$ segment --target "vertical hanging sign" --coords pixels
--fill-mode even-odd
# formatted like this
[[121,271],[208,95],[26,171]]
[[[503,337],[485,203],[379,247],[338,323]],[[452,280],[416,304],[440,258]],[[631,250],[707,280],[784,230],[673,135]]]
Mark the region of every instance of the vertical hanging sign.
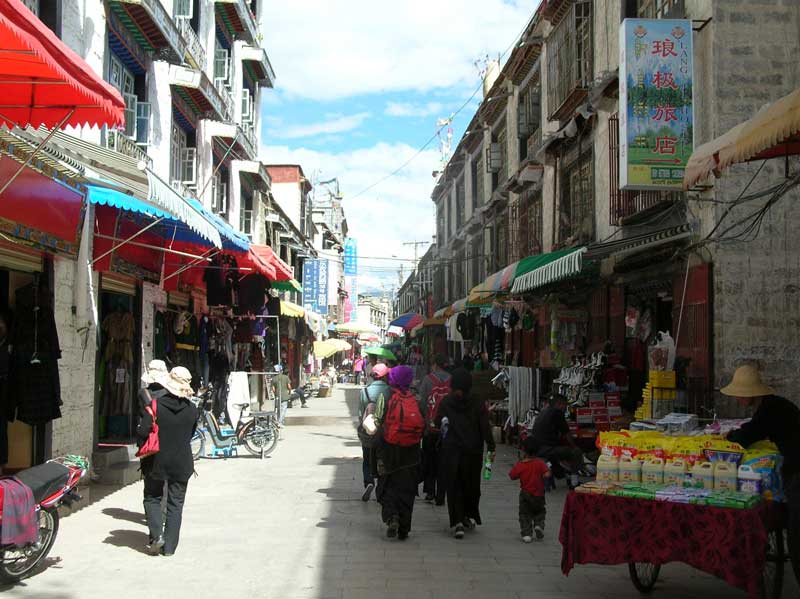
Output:
[[357,240],[349,237],[345,239],[344,250],[344,267],[345,289],[348,295],[345,301],[343,318],[345,323],[357,320],[357,307],[358,303],[357,296],[358,292],[357,281],[358,270],[357,251]]
[[656,190],[681,189],[685,168],[693,149],[693,69],[692,24],[690,20],[659,19],[624,19],[620,31],[620,102],[619,114],[620,142],[620,188],[627,190]]

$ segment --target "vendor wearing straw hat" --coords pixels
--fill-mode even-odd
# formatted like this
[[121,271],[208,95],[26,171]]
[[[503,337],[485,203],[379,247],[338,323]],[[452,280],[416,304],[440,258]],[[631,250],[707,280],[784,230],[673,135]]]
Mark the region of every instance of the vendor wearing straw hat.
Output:
[[789,518],[788,529],[789,548],[796,573],[800,567],[800,409],[792,402],[775,394],[773,389],[764,383],[757,368],[752,365],[744,365],[737,369],[730,384],[720,390],[722,394],[736,398],[741,406],[751,408],[755,410],[751,420],[738,429],[730,432],[726,438],[747,447],[761,440],[769,440],[775,443],[783,457],[782,471],[784,490],[787,499]]

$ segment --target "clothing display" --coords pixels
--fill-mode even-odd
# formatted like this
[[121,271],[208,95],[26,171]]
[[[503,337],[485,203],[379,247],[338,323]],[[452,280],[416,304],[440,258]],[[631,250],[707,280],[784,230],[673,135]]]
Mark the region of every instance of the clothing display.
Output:
[[101,327],[105,346],[103,350],[103,404],[102,415],[107,416],[114,416],[127,415],[133,413],[133,407],[130,400],[132,395],[132,370],[134,363],[133,357],[132,342],[135,331],[135,323],[132,313],[121,311],[115,311],[104,318]]
[[238,306],[239,278],[238,263],[234,257],[229,254],[217,254],[212,259],[204,274],[207,291],[207,305],[212,306]]
[[529,368],[508,366],[507,371],[509,382],[508,393],[509,405],[508,409],[509,417],[509,423],[512,427],[524,420],[528,411],[531,407],[532,399],[534,395],[535,371]]
[[49,288],[37,278],[34,282],[18,289],[15,294],[15,316],[9,340],[11,354],[10,359],[6,416],[9,421],[18,420],[30,425],[39,425],[61,417],[60,407],[62,403],[58,365],[61,353],[52,305],[52,298]]

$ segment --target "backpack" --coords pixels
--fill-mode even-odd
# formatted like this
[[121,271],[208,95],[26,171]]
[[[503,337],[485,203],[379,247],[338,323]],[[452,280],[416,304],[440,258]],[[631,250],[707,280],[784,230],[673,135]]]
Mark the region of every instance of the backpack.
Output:
[[442,401],[451,391],[451,383],[449,379],[445,381],[440,379],[432,372],[429,376],[433,384],[427,400],[428,412],[428,417],[430,428],[434,431],[438,431],[434,424]]
[[383,423],[384,439],[387,443],[405,447],[409,447],[420,443],[425,427],[424,419],[415,395],[408,391],[394,390],[389,402]]

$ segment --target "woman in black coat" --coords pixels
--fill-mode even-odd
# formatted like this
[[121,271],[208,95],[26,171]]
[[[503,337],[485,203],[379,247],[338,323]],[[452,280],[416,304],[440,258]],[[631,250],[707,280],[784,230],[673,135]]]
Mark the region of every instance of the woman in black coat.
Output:
[[[167,375],[158,380],[165,392],[161,397],[155,397],[150,409],[155,405],[155,418],[158,425],[159,452],[142,460],[141,466],[144,477],[144,508],[150,533],[148,549],[152,554],[173,555],[178,545],[185,497],[189,478],[194,471],[193,458],[190,445],[197,421],[197,409],[188,399],[193,393],[191,386],[191,375],[185,367],[176,367]],[[153,420],[151,412],[146,411],[137,429],[140,445],[145,442],[151,432]],[[163,521],[161,504],[166,486],[167,504],[166,522]]]
[[450,522],[450,526],[454,528],[455,539],[463,539],[465,529],[482,523],[479,510],[481,477],[484,443],[491,454],[495,451],[495,444],[489,426],[488,408],[484,400],[470,395],[472,380],[469,372],[462,368],[452,372],[451,385],[452,392],[441,403],[435,424],[443,433],[441,458]]

